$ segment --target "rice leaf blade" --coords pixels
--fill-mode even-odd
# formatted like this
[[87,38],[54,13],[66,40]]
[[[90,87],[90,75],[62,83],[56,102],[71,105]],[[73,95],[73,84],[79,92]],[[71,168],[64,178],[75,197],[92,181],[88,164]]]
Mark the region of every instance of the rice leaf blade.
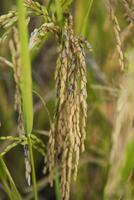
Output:
[[28,46],[28,34],[26,20],[26,9],[23,4],[23,0],[17,0],[18,8],[18,13],[19,19],[18,23],[19,29],[20,38],[20,42],[21,50],[20,48],[21,56],[21,88],[22,92],[23,110],[23,114],[25,130],[27,134],[30,134],[32,130],[33,124],[33,110],[32,91],[32,85],[31,70],[31,66],[29,53]]

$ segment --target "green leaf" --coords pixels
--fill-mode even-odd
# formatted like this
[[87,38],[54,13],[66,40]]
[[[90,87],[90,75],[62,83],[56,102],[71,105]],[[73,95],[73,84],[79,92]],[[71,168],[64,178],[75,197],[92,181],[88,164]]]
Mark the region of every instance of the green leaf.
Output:
[[32,83],[31,72],[31,68],[30,57],[28,47],[28,35],[26,17],[26,7],[25,9],[23,0],[17,0],[18,10],[18,24],[19,28],[20,44],[21,63],[21,89],[22,93],[23,109],[23,114],[25,130],[27,134],[30,134],[32,130],[33,124],[33,109],[32,90]]
[[86,35],[87,28],[88,26],[89,15],[91,11],[92,3],[93,5],[93,0],[89,0],[88,3],[88,5],[85,18],[84,17],[84,21],[82,25],[82,36],[85,37]]
[[55,0],[56,5],[57,19],[59,23],[61,23],[63,18],[63,12],[61,2],[60,0]]
[[34,194],[34,199],[37,200],[38,198],[37,192],[36,179],[35,170],[33,153],[31,139],[30,137],[33,126],[33,109],[32,90],[32,80],[31,69],[30,54],[28,46],[28,31],[26,19],[26,9],[24,5],[24,0],[17,0],[18,14],[18,22],[20,41],[20,46],[21,66],[21,89],[22,93],[23,109],[23,115],[24,125],[26,133],[28,136],[28,142],[30,154],[30,158],[32,171],[32,178]]
[[129,176],[134,168],[134,155],[133,157],[134,149],[134,139],[130,141],[127,146],[126,153],[123,166],[121,171],[121,175],[123,182],[128,181],[126,180],[130,177]]

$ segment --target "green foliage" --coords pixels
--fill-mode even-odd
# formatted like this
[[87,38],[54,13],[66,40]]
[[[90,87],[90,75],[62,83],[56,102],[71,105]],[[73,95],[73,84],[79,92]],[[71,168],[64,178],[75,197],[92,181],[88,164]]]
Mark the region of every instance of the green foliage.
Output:
[[82,36],[86,36],[87,34],[87,26],[89,29],[88,24],[88,22],[91,9],[93,2],[93,0],[89,0],[88,3],[86,14],[82,25],[82,33],[81,31]]
[[133,156],[134,148],[134,139],[132,139],[128,144],[126,150],[125,157],[124,155],[124,160],[121,171],[121,180],[123,183],[127,183],[128,180],[130,176],[132,171],[134,168],[134,160]]
[[29,134],[31,133],[33,125],[33,109],[32,90],[32,85],[31,72],[31,68],[29,52],[28,47],[28,34],[26,20],[26,9],[24,5],[24,1],[22,0],[17,0],[18,8],[18,23],[19,27],[20,43],[21,49],[20,47],[21,53],[21,86],[22,94],[23,110],[23,114],[25,129],[26,133]]
[[63,19],[63,12],[61,2],[59,0],[55,0],[56,6],[57,19],[59,23],[60,22],[61,23]]
[[32,146],[32,144],[30,136],[33,126],[33,109],[32,90],[32,84],[31,69],[30,56],[28,46],[28,31],[26,21],[26,9],[24,5],[24,1],[22,0],[17,0],[18,10],[18,22],[19,30],[20,42],[20,46],[21,70],[21,85],[22,97],[23,111],[23,115],[24,125],[26,133],[28,136],[28,141],[30,154],[30,158],[32,170],[32,177],[34,192],[34,196],[35,200],[39,199],[38,198],[37,193],[36,179],[34,162]]

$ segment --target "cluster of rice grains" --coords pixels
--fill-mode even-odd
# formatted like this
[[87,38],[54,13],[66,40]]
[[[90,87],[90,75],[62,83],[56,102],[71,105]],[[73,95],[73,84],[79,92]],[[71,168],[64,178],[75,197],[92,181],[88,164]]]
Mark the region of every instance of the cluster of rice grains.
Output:
[[17,13],[14,11],[10,11],[9,13],[4,15],[0,16],[0,28],[2,28],[6,29],[13,25],[14,21],[15,23],[17,18]]
[[58,40],[59,44],[58,51],[59,52],[57,62],[55,73],[56,88],[57,94],[57,100],[56,111],[54,119],[50,132],[48,150],[48,154],[46,160],[46,164],[48,168],[50,175],[50,181],[52,185],[53,180],[55,168],[56,164],[58,166],[61,172],[61,189],[62,199],[67,200],[69,199],[70,187],[72,174],[76,180],[80,153],[84,151],[84,142],[86,135],[86,129],[87,107],[86,99],[87,97],[87,92],[86,88],[87,80],[86,65],[85,61],[84,44],[91,50],[88,42],[82,39],[75,36],[73,32],[72,15],[66,15],[65,23],[60,36],[59,34]]

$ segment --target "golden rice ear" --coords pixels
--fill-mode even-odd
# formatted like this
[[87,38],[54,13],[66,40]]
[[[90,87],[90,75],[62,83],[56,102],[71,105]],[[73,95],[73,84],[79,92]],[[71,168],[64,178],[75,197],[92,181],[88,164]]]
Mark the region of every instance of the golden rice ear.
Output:
[[31,34],[29,45],[29,49],[31,50],[35,47],[39,47],[42,42],[47,34],[50,33],[54,33],[52,34],[58,35],[60,30],[59,31],[59,27],[57,26],[52,22],[48,23],[45,23],[38,28],[39,29],[34,29],[34,30]]
[[12,26],[17,20],[17,12],[15,11],[10,11],[9,13],[4,15],[0,16],[0,28],[8,29],[8,28],[12,27]]
[[43,16],[46,22],[52,21],[51,20],[51,19],[45,6],[42,6],[39,2],[31,0],[25,0],[25,5],[30,13],[38,16]]
[[119,57],[119,63],[121,71],[125,71],[126,70],[125,61],[124,53],[123,52],[121,39],[120,34],[121,31],[119,23],[114,11],[111,1],[112,0],[109,0],[109,8],[110,14],[113,24],[113,28],[115,35],[116,42],[116,46]]
[[57,97],[56,111],[53,125],[51,129],[49,137],[48,152],[46,161],[50,175],[51,183],[54,176],[52,173],[57,164],[61,170],[61,192],[63,200],[68,200],[70,195],[70,188],[72,176],[74,177],[74,180],[76,180],[78,168],[80,153],[84,151],[84,145],[86,134],[87,103],[86,101],[87,97],[87,91],[86,87],[87,81],[85,56],[83,46],[82,44],[88,44],[84,40],[80,39],[74,35],[73,28],[72,15],[67,15],[64,26],[64,28],[58,38],[59,43],[58,50],[59,50],[58,55],[55,72],[56,91]]

